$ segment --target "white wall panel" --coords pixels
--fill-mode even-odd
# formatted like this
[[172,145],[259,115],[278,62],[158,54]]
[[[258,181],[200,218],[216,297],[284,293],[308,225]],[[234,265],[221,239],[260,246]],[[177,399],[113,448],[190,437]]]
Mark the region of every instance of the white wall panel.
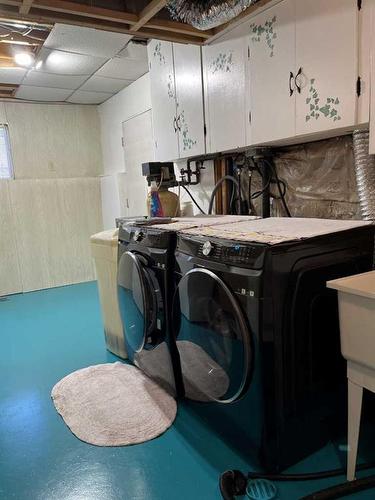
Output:
[[149,74],[148,73],[99,106],[99,112],[101,128],[101,137],[103,156],[103,164],[104,174],[111,174],[119,172],[124,172],[124,157],[122,145],[122,123],[131,118],[146,111],[151,109],[151,100]]
[[5,180],[0,180],[0,243],[0,296],[20,292],[22,289],[18,261],[18,254],[16,246],[16,227],[14,222],[9,193],[9,181]]
[[100,128],[97,108],[93,106],[47,105],[43,104],[8,103],[4,106],[9,127],[16,179],[81,177],[101,175],[102,170],[102,159],[100,141]]
[[18,240],[19,260],[24,292],[95,279],[91,256],[89,239],[90,235],[101,230],[102,226],[99,178],[76,179],[40,180],[17,180],[9,183],[11,200],[17,233],[23,235]]
[[111,229],[115,227],[115,219],[122,215],[120,203],[120,199],[118,181],[118,175],[122,174],[113,174],[111,175],[107,175],[100,178],[101,186],[102,206],[103,230]]

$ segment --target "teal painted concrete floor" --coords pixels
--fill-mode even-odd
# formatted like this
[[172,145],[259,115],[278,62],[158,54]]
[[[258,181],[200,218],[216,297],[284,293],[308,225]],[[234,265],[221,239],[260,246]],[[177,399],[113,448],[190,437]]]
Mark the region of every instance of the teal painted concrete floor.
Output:
[[[185,406],[180,405],[176,422],[164,435],[150,442],[129,447],[105,448],[89,445],[80,441],[72,435],[54,409],[50,396],[51,389],[56,382],[73,371],[91,365],[119,360],[105,349],[96,283],[77,285],[13,296],[0,302],[0,500],[39,500],[213,500],[221,498],[218,487],[218,475],[228,468],[250,469],[251,465],[238,456],[201,422],[196,421]],[[278,483],[279,500],[296,500],[310,492],[343,481],[343,477],[329,480],[304,483]],[[327,445],[324,449],[293,468],[294,472],[313,471],[341,466],[334,445]],[[346,498],[374,499],[375,490],[351,496]]]

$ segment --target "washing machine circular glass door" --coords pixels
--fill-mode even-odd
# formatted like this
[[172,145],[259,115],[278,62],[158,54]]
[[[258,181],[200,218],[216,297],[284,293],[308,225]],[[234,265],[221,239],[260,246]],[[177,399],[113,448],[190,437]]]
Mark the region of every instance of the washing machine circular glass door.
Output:
[[212,271],[198,268],[190,271],[182,277],[177,287],[173,307],[173,315],[176,323],[176,340],[181,362],[181,366],[186,397],[193,400],[205,402],[213,401],[225,403],[231,403],[240,398],[246,390],[250,381],[252,370],[252,343],[249,329],[243,313],[236,298],[223,280]]
[[162,327],[159,313],[162,308],[162,302],[159,285],[152,269],[148,267],[146,259],[142,256],[132,252],[126,251],[120,257],[118,269],[118,295],[120,312],[123,324],[126,342],[133,352],[137,353],[144,349],[148,349],[153,348],[163,340]]

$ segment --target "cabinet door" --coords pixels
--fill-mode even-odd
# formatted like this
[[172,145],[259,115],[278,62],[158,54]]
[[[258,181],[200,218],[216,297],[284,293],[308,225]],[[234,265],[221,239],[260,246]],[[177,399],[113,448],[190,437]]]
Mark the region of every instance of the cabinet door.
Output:
[[251,19],[249,43],[250,75],[251,114],[252,144],[261,143],[295,136],[295,91],[293,78],[295,70],[295,0],[284,0],[284,1]]
[[203,102],[202,72],[201,63],[201,50],[198,46],[178,44],[173,45],[177,105],[177,123],[179,130],[179,150],[181,158],[192,156],[201,155],[205,153],[204,121]]
[[356,88],[356,83],[358,76],[358,12],[356,0],[295,0],[296,10],[296,67],[301,73],[297,80],[302,92],[296,96],[296,134],[305,134],[349,126],[353,126],[356,122],[357,103]]
[[246,131],[248,130],[249,111],[245,94],[246,84],[247,39],[243,37],[203,47],[203,61],[206,119],[208,138],[208,152],[220,152],[246,146],[248,142]]
[[179,158],[177,130],[176,121],[176,108],[175,85],[172,43],[152,39],[148,46],[148,53],[150,72],[153,128],[155,153],[155,160],[160,161],[170,161]]

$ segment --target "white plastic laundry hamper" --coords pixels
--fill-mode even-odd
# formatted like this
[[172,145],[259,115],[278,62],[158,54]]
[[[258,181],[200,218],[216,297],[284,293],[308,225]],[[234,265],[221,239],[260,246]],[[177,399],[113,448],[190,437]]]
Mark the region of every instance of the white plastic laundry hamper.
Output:
[[122,358],[127,358],[127,354],[125,344],[122,323],[120,315],[117,294],[117,265],[118,243],[118,229],[113,229],[94,234],[91,238],[91,243],[92,255],[95,262],[100,301],[104,326],[104,330],[107,349],[116,355]]

